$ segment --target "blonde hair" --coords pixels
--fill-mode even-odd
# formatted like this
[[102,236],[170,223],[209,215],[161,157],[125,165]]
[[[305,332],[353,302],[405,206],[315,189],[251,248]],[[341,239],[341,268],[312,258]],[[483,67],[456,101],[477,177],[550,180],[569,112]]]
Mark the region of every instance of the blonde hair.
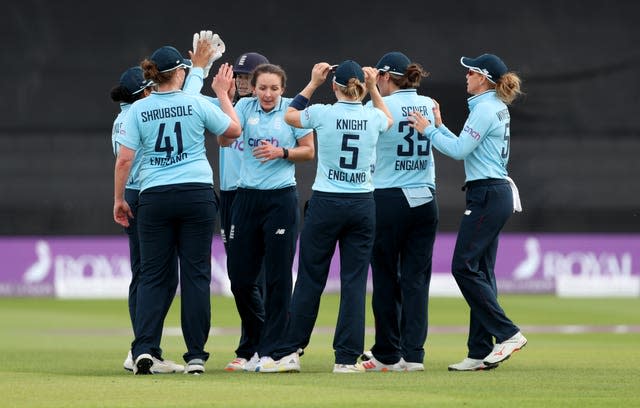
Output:
[[346,86],[342,86],[336,83],[336,85],[342,94],[348,97],[359,101],[363,100],[366,95],[366,88],[364,84],[360,82],[357,78],[350,78]]
[[500,78],[496,83],[495,88],[496,94],[499,99],[503,101],[507,105],[509,105],[520,95],[524,93],[521,90],[521,80],[517,74],[513,72],[508,72],[503,75]]

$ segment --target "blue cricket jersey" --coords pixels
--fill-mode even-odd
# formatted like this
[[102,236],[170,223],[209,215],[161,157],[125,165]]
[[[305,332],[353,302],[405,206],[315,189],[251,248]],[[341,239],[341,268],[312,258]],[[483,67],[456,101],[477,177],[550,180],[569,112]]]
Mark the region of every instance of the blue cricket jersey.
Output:
[[491,90],[469,98],[468,102],[470,113],[465,123],[461,134],[457,137],[447,128],[443,125],[439,127],[429,126],[425,131],[436,148],[443,153],[457,160],[464,160],[466,182],[480,179],[493,178],[503,179],[508,176],[507,167],[510,150],[510,116],[507,106],[496,95],[495,91]]
[[140,173],[141,190],[161,185],[188,183],[205,183],[213,185],[213,173],[206,155],[204,140],[205,128],[215,135],[224,134],[232,120],[216,106],[201,96],[188,94],[182,91],[171,91],[169,92],[154,92],[149,96],[132,104],[125,121],[124,129],[117,138],[117,142],[134,150],[141,150],[143,157]]
[[[435,168],[430,139],[409,126],[409,114],[414,111],[418,111],[434,123],[433,109],[435,105],[432,99],[418,94],[415,88],[398,90],[389,95],[383,97],[385,104],[392,115],[394,122],[392,126],[380,136],[377,142],[375,168],[373,179],[375,188],[408,188],[429,187],[435,190]],[[368,101],[367,106],[372,106],[372,102]]]
[[300,115],[300,120],[303,127],[315,129],[317,135],[318,151],[318,162],[315,181],[311,189],[318,191],[336,193],[354,193],[371,192],[374,188],[372,180],[371,170],[374,160],[376,145],[380,134],[387,129],[388,120],[384,112],[379,109],[372,107],[363,106],[361,102],[339,101],[332,105],[316,104],[307,107]]
[[298,129],[287,124],[284,120],[284,115],[292,99],[281,97],[272,110],[267,113],[263,110],[257,97],[243,97],[236,103],[235,109],[243,129],[242,137],[236,141],[238,150],[242,152],[242,164],[238,183],[238,187],[265,190],[279,189],[296,185],[295,174],[295,164],[288,160],[271,160],[263,163],[252,155],[252,149],[260,144],[260,140],[265,140],[277,147],[292,148],[297,145],[297,140],[309,134],[311,129]]
[[[118,135],[120,135],[123,131],[124,121],[131,104],[125,103],[120,103],[121,111],[114,121],[112,129],[112,146],[114,155],[117,157],[119,150],[119,144],[116,140]],[[140,190],[139,174],[142,158],[141,151],[136,151],[135,154],[125,188],[127,189]]]
[[[237,189],[242,163],[244,143],[241,136],[230,145],[225,147],[219,146],[219,173],[220,183],[219,188],[223,191],[231,191]],[[200,94],[203,84],[203,69],[198,67],[191,68],[183,86],[184,91],[191,94]],[[219,107],[219,99],[205,95],[202,96]]]
[[236,190],[239,182],[244,152],[244,142],[241,135],[239,139],[234,140],[232,144],[228,146],[219,148],[219,160],[220,190],[225,191],[229,191]]

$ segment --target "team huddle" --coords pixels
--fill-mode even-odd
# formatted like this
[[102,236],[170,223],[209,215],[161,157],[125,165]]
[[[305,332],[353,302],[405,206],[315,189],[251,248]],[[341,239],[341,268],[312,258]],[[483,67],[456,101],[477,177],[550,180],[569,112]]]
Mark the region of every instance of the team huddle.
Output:
[[[301,372],[300,358],[310,341],[336,245],[340,248],[340,305],[334,337],[334,373],[360,373],[370,371],[423,371],[428,327],[428,302],[433,247],[439,222],[432,147],[455,160],[464,160],[466,204],[452,260],[452,273],[471,310],[467,358],[448,367],[451,372],[493,369],[528,342],[498,303],[494,268],[500,231],[514,211],[521,211],[518,192],[507,171],[510,142],[510,120],[507,107],[520,93],[520,80],[495,54],[460,59],[465,68],[470,114],[459,136],[443,125],[438,102],[416,92],[428,72],[401,52],[388,52],[372,67],[348,59],[335,66],[323,61],[313,66],[309,83],[292,98],[285,97],[287,73],[262,55],[251,51],[238,57],[233,65],[222,63],[210,84],[215,98],[201,93],[213,63],[225,53],[225,43],[211,31],[196,32],[187,60],[172,46],[162,46],[138,66],[125,70],[110,97],[122,107],[111,132],[115,158],[114,219],[129,235],[132,276],[128,300],[134,338],[123,366],[135,374],[203,373],[210,354],[204,350],[211,326],[211,248],[218,212],[232,293],[241,319],[241,334],[235,357],[224,370],[266,373]],[[181,325],[187,350],[183,356],[186,366],[163,358],[160,346],[164,321],[180,281]],[[317,170],[301,228],[294,165],[317,157]],[[366,284],[369,265],[372,271],[375,342],[365,351]],[[206,130],[215,136],[219,145],[219,195],[214,191],[213,172],[205,150]],[[328,80],[336,99],[334,104],[310,104],[314,92]],[[292,267],[299,242],[298,277],[293,285]]]

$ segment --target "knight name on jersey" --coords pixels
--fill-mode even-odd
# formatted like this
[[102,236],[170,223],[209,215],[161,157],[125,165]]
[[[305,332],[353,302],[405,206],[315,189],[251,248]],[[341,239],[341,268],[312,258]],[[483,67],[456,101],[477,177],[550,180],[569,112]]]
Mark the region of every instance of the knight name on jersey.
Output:
[[425,160],[396,160],[395,165],[395,170],[425,170],[429,167],[428,160],[424,159]]
[[336,130],[360,130],[367,131],[367,124],[368,120],[348,119],[336,119]]
[[339,170],[329,169],[328,174],[328,180],[334,180],[347,182],[357,184],[365,183],[367,180],[367,175],[365,172],[349,173]]
[[140,112],[142,122],[148,122],[148,121],[164,119],[174,117],[187,116],[191,116],[193,113],[193,105],[187,105],[185,106],[175,106],[145,111]]

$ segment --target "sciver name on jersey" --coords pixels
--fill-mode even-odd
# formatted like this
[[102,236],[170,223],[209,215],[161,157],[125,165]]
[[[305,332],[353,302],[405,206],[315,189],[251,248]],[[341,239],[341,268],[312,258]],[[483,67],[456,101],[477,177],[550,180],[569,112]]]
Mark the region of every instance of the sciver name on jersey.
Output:
[[466,181],[490,178],[504,179],[508,176],[507,167],[510,151],[510,116],[507,106],[496,95],[495,90],[490,90],[481,94],[472,96],[467,100],[470,112],[459,138],[443,125],[439,127],[429,126],[425,131],[435,147],[452,158],[464,161]]
[[[410,127],[409,117],[411,112],[417,111],[434,123],[433,108],[435,104],[431,98],[417,94],[416,89],[402,89],[384,97],[384,101],[394,120],[394,124],[380,136],[376,150],[375,170],[373,177],[375,188],[408,188],[429,187],[435,190],[435,167],[429,138]],[[372,106],[371,100],[366,106]]]
[[373,191],[371,171],[375,154],[375,149],[379,135],[387,128],[387,119],[384,113],[376,108],[364,106],[359,102],[339,101],[332,105],[315,104],[306,108],[300,116],[302,126],[315,129],[317,133],[318,151],[318,165],[315,181],[311,189],[318,191],[342,193],[357,193]]
[[[181,91],[171,91],[169,92],[154,92],[149,96],[132,104],[126,117],[123,128],[117,138],[117,142],[142,154],[143,158],[140,170],[141,191],[152,186],[186,183],[200,183],[213,184],[213,173],[207,157],[204,143],[205,129],[216,135],[224,133],[232,120],[215,105],[200,95],[191,95]],[[164,171],[171,167],[179,168],[179,171]]]

